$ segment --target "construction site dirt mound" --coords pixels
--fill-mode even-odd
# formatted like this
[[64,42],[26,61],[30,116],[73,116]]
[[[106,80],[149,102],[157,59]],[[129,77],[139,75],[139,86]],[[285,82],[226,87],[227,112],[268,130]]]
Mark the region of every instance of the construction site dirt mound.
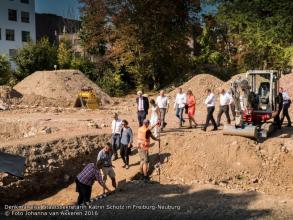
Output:
[[[180,86],[185,92],[189,89],[191,89],[195,97],[197,107],[201,108],[204,107],[204,101],[206,97],[206,90],[209,89],[214,90],[212,91],[217,92],[216,89],[222,85],[224,81],[222,81],[216,77],[209,74],[200,74],[195,76],[187,82],[181,86]],[[169,93],[171,100],[174,100],[177,92],[177,89],[175,89]]]
[[241,73],[239,74],[233,75],[230,79],[222,84],[219,88],[219,90],[222,89],[228,90],[231,86],[232,83],[236,80],[245,78],[245,73]]
[[58,70],[56,71],[38,71],[30,75],[16,85],[13,89],[19,93],[23,95],[23,97],[21,100],[21,104],[29,105],[52,106],[61,106],[66,107],[73,106],[76,100],[78,94],[83,87],[92,87],[96,92],[98,100],[102,105],[112,103],[112,99],[104,92],[93,82],[87,78],[84,74],[77,70]]

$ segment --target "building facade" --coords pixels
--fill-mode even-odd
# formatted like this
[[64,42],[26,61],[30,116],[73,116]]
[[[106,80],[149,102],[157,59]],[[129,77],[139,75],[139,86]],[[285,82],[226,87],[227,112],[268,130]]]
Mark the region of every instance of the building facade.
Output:
[[39,40],[43,37],[48,37],[49,41],[54,44],[58,44],[59,36],[60,35],[65,33],[68,34],[74,34],[78,32],[80,28],[81,24],[81,21],[65,18],[64,17],[52,14],[40,13],[36,13],[36,39]]
[[35,0],[1,0],[0,7],[0,55],[5,55],[11,58],[15,53],[17,49],[23,47],[24,43],[28,42],[29,40],[36,41],[35,11]]

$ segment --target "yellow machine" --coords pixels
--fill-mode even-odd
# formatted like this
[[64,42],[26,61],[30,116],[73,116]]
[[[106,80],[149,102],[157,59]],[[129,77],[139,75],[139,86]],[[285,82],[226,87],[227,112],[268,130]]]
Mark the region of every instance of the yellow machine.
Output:
[[79,107],[91,109],[97,109],[98,107],[98,100],[95,91],[90,87],[83,87],[79,93],[76,100],[74,107]]

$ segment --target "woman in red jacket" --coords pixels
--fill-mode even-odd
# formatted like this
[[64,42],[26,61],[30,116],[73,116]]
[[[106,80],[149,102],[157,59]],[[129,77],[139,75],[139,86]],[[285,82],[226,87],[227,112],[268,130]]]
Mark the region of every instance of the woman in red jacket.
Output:
[[195,122],[194,116],[195,114],[195,107],[196,103],[195,98],[191,90],[189,89],[187,92],[187,112],[189,120],[189,124],[190,124],[189,128],[192,128],[192,122],[194,123],[195,127],[199,125]]

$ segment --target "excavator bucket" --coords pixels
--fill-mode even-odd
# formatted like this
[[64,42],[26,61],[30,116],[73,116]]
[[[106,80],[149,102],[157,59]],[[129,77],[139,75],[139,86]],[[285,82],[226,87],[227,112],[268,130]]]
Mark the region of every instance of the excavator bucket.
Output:
[[257,127],[255,126],[250,125],[243,127],[245,128],[240,128],[236,127],[233,125],[225,125],[223,130],[223,134],[226,135],[231,135],[247,137],[252,138],[257,138]]
[[78,107],[92,109],[97,109],[98,107],[98,100],[96,96],[93,92],[92,90],[88,91],[81,91],[78,95],[76,100],[75,103],[74,107]]

